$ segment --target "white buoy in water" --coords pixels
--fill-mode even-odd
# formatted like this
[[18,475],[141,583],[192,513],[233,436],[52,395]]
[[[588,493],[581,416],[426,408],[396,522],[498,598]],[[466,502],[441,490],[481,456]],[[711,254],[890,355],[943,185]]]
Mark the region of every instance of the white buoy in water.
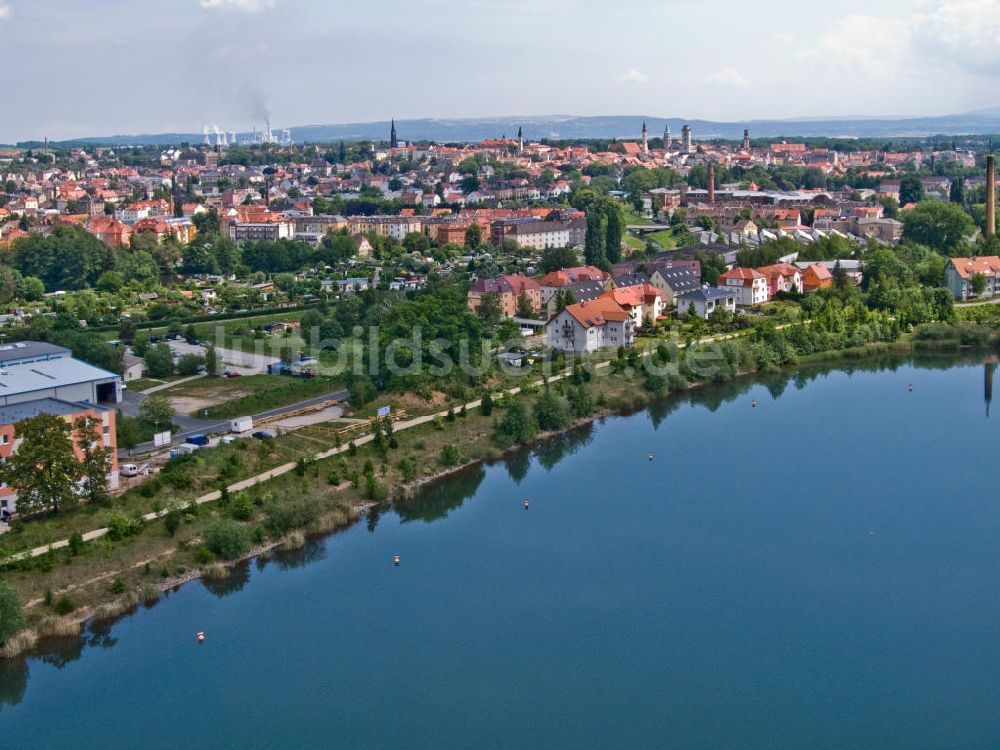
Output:
[[528,500],[524,500],[523,505],[524,509],[527,510],[529,509],[529,502]]
[[757,407],[757,402],[756,400],[752,400],[752,407],[755,408]]
[[199,643],[201,643],[205,641],[205,634],[202,630],[197,633],[197,639]]
[[648,459],[651,463],[653,460],[653,453],[649,453],[648,455]]
[[913,391],[913,386],[914,385],[910,384],[908,386],[908,391],[911,392]]
[[401,561],[400,559],[400,555],[399,554],[395,554],[393,560],[394,558],[394,564],[395,566],[399,566]]

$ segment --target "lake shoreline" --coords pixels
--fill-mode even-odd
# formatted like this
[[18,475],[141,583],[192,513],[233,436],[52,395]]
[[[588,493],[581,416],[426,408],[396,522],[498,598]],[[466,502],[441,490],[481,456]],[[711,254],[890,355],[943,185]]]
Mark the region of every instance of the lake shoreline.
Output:
[[234,559],[219,561],[204,567],[198,567],[130,591],[123,596],[95,606],[82,607],[70,615],[45,617],[34,627],[26,628],[9,640],[0,651],[0,661],[26,658],[43,651],[48,639],[78,636],[88,623],[111,623],[132,613],[140,606],[151,606],[164,594],[192,581],[212,577],[219,579],[228,577],[236,566],[273,553],[283,548],[291,550],[289,540],[294,534],[303,539],[325,538],[352,527],[372,508],[387,508],[412,502],[444,480],[480,465],[493,465],[520,451],[528,451],[541,444],[610,417],[628,416],[693,391],[701,391],[739,381],[759,380],[765,377],[815,367],[820,368],[849,362],[859,364],[887,356],[913,357],[923,354],[954,356],[968,353],[993,351],[990,346],[960,346],[952,342],[918,342],[907,340],[825,352],[774,370],[748,371],[722,381],[698,381],[689,384],[688,388],[664,394],[646,391],[638,384],[627,405],[611,405],[600,407],[591,415],[575,419],[560,429],[541,432],[527,442],[493,450],[490,455],[478,456],[435,471],[411,482],[399,485],[385,502],[363,502],[351,505],[346,520],[326,528],[307,528],[255,546]]

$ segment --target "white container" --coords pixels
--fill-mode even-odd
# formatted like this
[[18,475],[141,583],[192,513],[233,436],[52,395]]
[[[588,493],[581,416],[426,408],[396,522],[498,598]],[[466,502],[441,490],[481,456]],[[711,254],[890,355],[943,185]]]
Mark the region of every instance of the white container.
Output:
[[253,420],[251,416],[241,416],[231,420],[230,431],[237,434],[251,431],[253,428]]

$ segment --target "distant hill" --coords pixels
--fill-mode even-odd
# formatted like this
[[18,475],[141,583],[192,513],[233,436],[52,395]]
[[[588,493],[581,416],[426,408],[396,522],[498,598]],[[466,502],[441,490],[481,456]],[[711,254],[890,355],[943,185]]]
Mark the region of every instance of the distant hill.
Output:
[[[754,138],[801,137],[887,138],[968,135],[1000,133],[1000,107],[963,114],[927,117],[870,118],[856,117],[783,120],[754,120],[747,122],[721,122],[645,116],[550,116],[450,119],[433,118],[396,121],[399,139],[411,141],[469,142],[502,136],[514,137],[519,126],[524,128],[525,137],[532,140],[551,139],[638,138],[643,120],[647,123],[651,137],[661,136],[667,123],[676,138],[684,124],[691,125],[695,139],[739,139],[748,125]],[[291,127],[292,137],[297,143],[310,142],[316,143],[365,140],[388,140],[390,125],[388,121]],[[184,143],[199,144],[204,139],[201,133],[167,133],[163,134],[121,135],[73,139],[59,144],[130,145],[166,145]]]

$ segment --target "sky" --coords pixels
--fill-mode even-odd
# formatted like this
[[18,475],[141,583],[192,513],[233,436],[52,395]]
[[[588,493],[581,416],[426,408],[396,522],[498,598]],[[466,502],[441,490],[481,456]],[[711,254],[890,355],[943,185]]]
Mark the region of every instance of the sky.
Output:
[[205,125],[243,132],[268,117],[274,127],[430,117],[448,118],[559,114],[582,115],[639,115],[732,121],[768,118],[952,114],[1000,105],[1000,0],[614,0],[381,0],[372,3],[341,0],[0,0],[0,102],[0,142],[123,134],[202,131]]

